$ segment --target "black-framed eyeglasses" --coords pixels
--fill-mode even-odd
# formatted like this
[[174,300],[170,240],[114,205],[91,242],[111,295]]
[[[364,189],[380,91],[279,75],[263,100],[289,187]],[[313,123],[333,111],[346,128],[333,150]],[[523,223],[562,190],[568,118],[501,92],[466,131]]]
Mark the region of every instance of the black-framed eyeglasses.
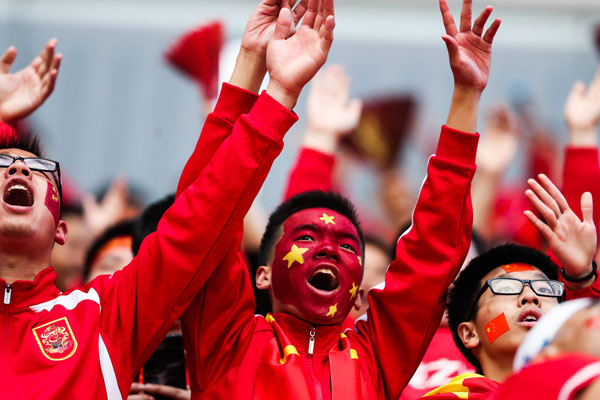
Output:
[[539,279],[535,280],[511,278],[496,278],[488,279],[482,287],[472,304],[470,311],[468,315],[471,319],[475,306],[479,299],[488,288],[496,295],[518,295],[523,292],[525,284],[528,284],[529,286],[536,295],[546,297],[551,297],[559,299],[563,297],[564,293],[564,284],[559,281],[547,279]]
[[23,162],[30,170],[35,171],[52,174],[57,185],[60,201],[62,206],[62,188],[60,168],[59,162],[53,160],[35,157],[28,157],[12,156],[8,154],[0,154],[0,168],[9,168],[14,162],[19,161]]

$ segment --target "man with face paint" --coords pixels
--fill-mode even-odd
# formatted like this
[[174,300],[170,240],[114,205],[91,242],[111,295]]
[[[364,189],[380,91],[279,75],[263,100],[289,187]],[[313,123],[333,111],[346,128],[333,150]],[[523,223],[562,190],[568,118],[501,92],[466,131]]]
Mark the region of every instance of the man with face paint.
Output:
[[[342,332],[340,325],[352,307],[358,305],[364,251],[360,228],[349,201],[331,193],[307,192],[287,200],[272,214],[261,244],[262,265],[257,272],[257,286],[270,292],[274,312],[265,317],[254,315],[254,296],[244,260],[238,251],[241,238],[241,218],[238,222],[237,238],[228,243],[229,251],[183,316],[182,322],[193,398],[278,399],[385,399],[397,398],[415,370],[442,316],[446,289],[455,276],[469,248],[472,214],[469,193],[478,138],[476,127],[479,99],[489,76],[491,44],[501,20],[495,20],[484,34],[484,27],[493,7],[487,7],[472,25],[470,0],[465,0],[459,32],[445,0],[440,0],[440,7],[447,34],[442,37],[447,47],[455,82],[455,88],[446,125],[442,129],[436,154],[431,157],[411,227],[398,241],[395,259],[387,271],[385,284],[369,291],[369,308],[365,317],[357,321],[355,329]],[[256,30],[249,22],[243,41]]]
[[313,18],[315,27],[297,36],[291,28],[293,18],[302,12],[302,7],[292,14],[287,4],[272,3],[279,17],[272,41],[264,43],[269,52],[267,59],[271,80],[266,92],[257,97],[247,91],[248,76],[253,74],[250,55],[241,53],[231,83],[239,86],[225,84],[214,111],[207,119],[200,140],[181,177],[175,202],[165,213],[156,230],[143,241],[137,255],[127,266],[111,275],[101,275],[84,286],[62,293],[53,285],[57,275],[49,265],[52,246],[66,242],[66,223],[60,220],[60,175],[57,162],[43,158],[35,142],[17,134],[9,124],[33,111],[43,103],[54,87],[61,56],[54,54],[55,40],[51,41],[29,67],[12,75],[8,72],[17,52],[11,47],[0,59],[0,208],[0,287],[4,294],[0,309],[0,399],[74,398],[119,399],[127,397],[132,379],[206,281],[237,235],[237,224],[247,212],[262,184],[274,159],[283,147],[282,137],[297,118],[291,110],[302,88],[324,63],[332,40],[333,18]]
[[529,220],[538,228],[561,265],[560,272],[565,283],[558,281],[559,267],[547,256],[535,249],[511,244],[497,247],[472,260],[457,278],[449,295],[448,311],[450,328],[453,334],[455,342],[465,357],[477,370],[478,374],[465,374],[457,376],[448,384],[428,393],[424,398],[447,398],[450,394],[467,396],[471,398],[488,398],[513,371],[513,358],[529,330],[536,326],[537,321],[564,299],[591,296],[600,297],[600,284],[597,280],[596,264],[592,261],[596,250],[596,231],[593,221],[592,197],[588,191],[581,196],[581,212],[584,220],[579,220],[559,190],[545,175],[539,175],[539,181],[530,179],[526,195],[534,207],[544,219],[543,221],[530,211],[524,212]]

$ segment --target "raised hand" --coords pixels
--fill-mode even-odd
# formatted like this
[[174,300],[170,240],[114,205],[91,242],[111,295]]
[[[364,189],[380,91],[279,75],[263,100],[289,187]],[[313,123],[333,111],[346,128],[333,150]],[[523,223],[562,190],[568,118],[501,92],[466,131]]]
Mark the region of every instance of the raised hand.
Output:
[[587,90],[585,84],[579,81],[574,84],[564,107],[564,115],[569,131],[571,145],[597,147],[597,130],[600,123],[600,67],[599,67],[592,82]]
[[234,72],[230,81],[231,84],[256,92],[258,91],[266,72],[266,51],[268,43],[271,38],[276,26],[277,19],[282,8],[287,8],[291,10],[293,22],[287,35],[292,35],[295,29],[295,24],[303,17],[307,7],[308,0],[269,0],[263,0],[257,7],[251,15],[247,23],[242,40],[240,51]]
[[285,106],[292,110],[302,89],[326,61],[333,39],[333,30],[335,25],[333,0],[308,0],[307,7],[301,24],[291,36],[294,17],[290,8],[281,8],[273,35],[267,47],[266,60],[270,80],[267,92]]
[[540,232],[548,243],[550,248],[564,268],[567,275],[575,278],[585,276],[590,272],[594,255],[596,251],[596,231],[593,219],[593,205],[591,193],[585,192],[581,198],[582,222],[570,208],[566,200],[562,194],[549,178],[541,173],[538,177],[539,182],[533,179],[527,180],[530,187],[525,193],[534,208],[539,212],[543,219],[538,218],[534,213],[528,210],[524,212],[527,217]]
[[476,161],[478,174],[484,173],[499,177],[503,174],[515,157],[519,143],[520,132],[518,123],[515,117],[505,105],[497,105],[488,114],[485,133],[481,137],[477,152],[477,156]]
[[61,53],[55,55],[56,39],[51,39],[46,45],[40,54],[25,68],[15,73],[9,73],[10,68],[17,56],[17,49],[11,46],[0,59],[0,120],[9,123],[19,120],[27,116],[40,107],[52,92],[54,88],[62,57]]
[[349,95],[350,89],[350,79],[341,65],[332,65],[317,74],[312,82],[309,93],[307,106],[308,128],[304,141],[304,146],[328,153],[334,153],[340,138],[358,125],[362,107],[361,99],[350,99]]
[[440,8],[446,33],[442,38],[447,46],[451,68],[454,76],[455,85],[459,85],[481,91],[486,87],[488,79],[491,61],[491,48],[494,37],[501,23],[500,18],[494,21],[483,35],[484,27],[493,9],[493,6],[487,6],[471,26],[472,12],[472,0],[464,0],[460,20],[460,29],[458,29],[449,8],[447,0],[440,0]]

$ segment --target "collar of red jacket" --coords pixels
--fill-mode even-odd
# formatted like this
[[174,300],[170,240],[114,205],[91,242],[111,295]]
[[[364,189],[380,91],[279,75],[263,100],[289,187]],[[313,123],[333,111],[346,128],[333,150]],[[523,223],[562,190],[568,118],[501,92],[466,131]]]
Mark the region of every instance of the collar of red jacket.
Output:
[[[9,310],[15,311],[56,298],[61,292],[55,287],[56,273],[52,267],[48,267],[38,273],[33,281],[20,280],[10,283],[10,299]],[[5,298],[7,290],[7,283],[4,279],[0,279],[0,289],[2,289],[2,298]],[[1,302],[0,305],[4,309],[7,305]]]
[[308,352],[308,346],[310,338],[310,333],[313,328],[315,333],[314,354],[327,354],[333,347],[337,345],[340,338],[340,334],[343,331],[341,325],[331,325],[315,326],[290,314],[280,313],[274,313],[273,316],[284,332],[289,340],[301,354],[306,355]]

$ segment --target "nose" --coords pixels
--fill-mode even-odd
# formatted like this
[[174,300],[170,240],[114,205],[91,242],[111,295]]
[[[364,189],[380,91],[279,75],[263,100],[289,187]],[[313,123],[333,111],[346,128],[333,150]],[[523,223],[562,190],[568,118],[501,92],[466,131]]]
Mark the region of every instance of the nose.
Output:
[[19,175],[31,179],[32,175],[32,171],[29,168],[24,162],[20,160],[16,160],[13,164],[6,168],[5,175],[7,178],[12,176]]
[[534,304],[538,307],[541,303],[539,296],[532,290],[530,284],[525,282],[522,293],[519,296],[519,304],[521,305],[525,305],[529,303]]
[[333,243],[326,242],[321,245],[315,255],[316,258],[328,258],[334,261],[335,262],[339,262],[340,260],[340,256],[337,250],[337,247],[332,244]]

